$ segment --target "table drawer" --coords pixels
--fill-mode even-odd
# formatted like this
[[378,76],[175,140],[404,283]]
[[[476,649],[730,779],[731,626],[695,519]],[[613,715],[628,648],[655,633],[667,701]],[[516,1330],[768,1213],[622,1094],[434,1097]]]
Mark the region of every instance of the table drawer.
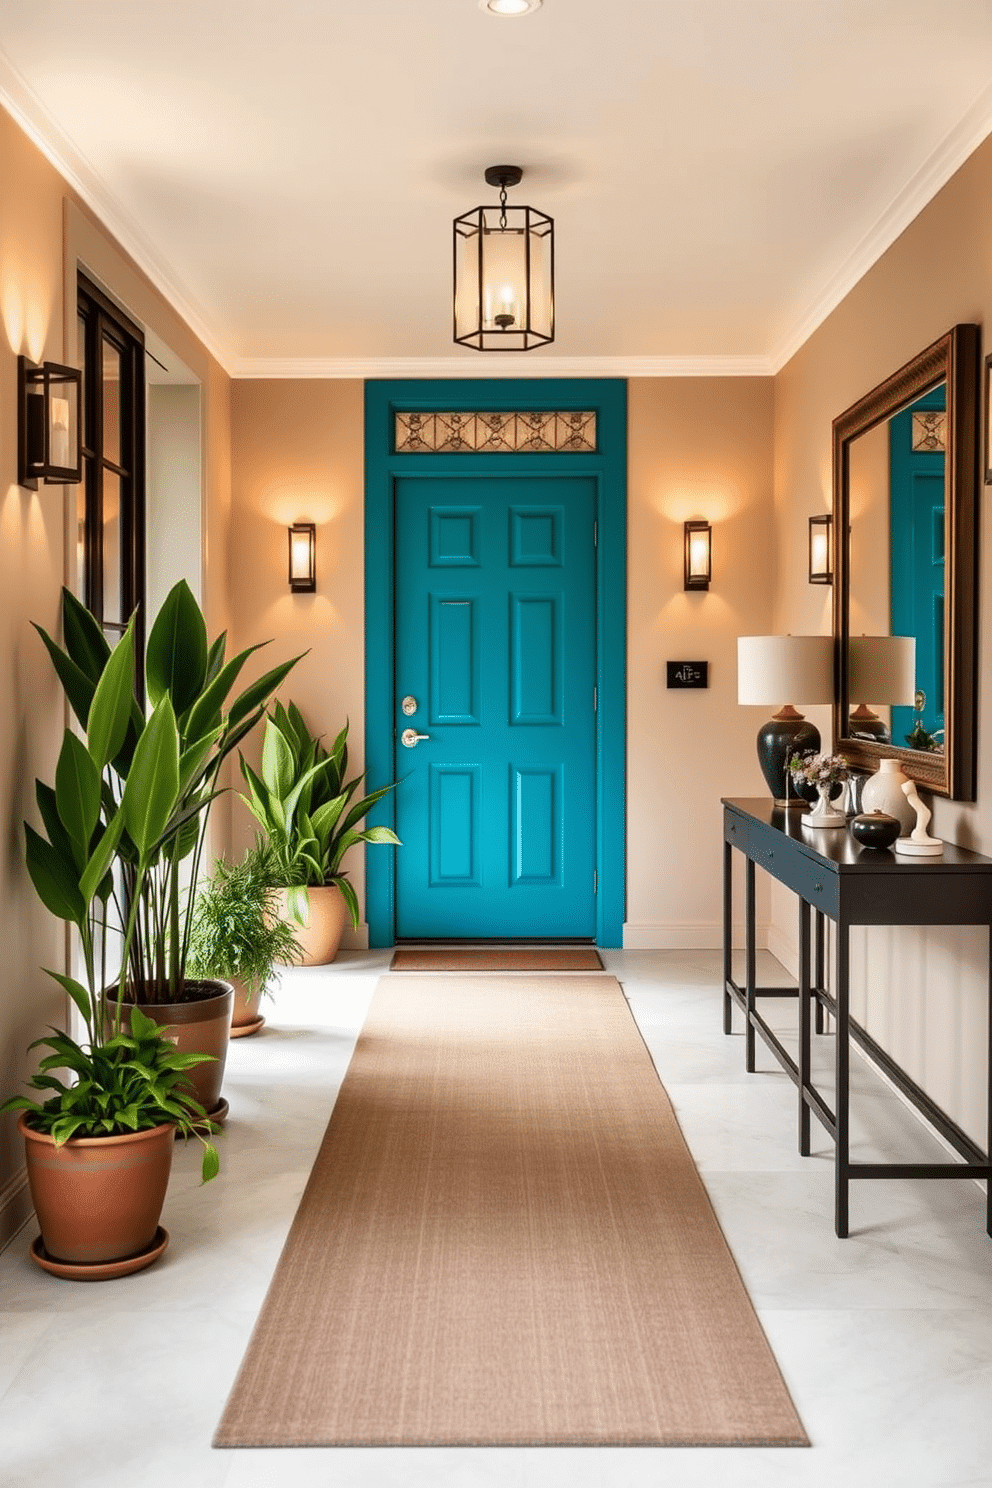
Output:
[[749,832],[749,854],[758,866],[764,868],[779,881],[799,895],[814,907],[832,918],[836,918],[839,910],[839,875],[828,868],[820,858],[805,852],[800,844],[787,838],[781,832],[774,832],[756,823]]

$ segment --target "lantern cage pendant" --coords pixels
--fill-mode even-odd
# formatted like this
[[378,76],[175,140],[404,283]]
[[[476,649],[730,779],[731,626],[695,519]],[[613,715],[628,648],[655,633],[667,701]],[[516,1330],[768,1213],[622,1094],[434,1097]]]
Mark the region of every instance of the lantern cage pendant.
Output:
[[482,351],[527,351],[554,341],[554,222],[549,216],[529,206],[508,206],[506,191],[520,183],[524,172],[519,166],[499,165],[485,169],[486,184],[499,188],[499,206],[480,206],[454,219],[454,342]]

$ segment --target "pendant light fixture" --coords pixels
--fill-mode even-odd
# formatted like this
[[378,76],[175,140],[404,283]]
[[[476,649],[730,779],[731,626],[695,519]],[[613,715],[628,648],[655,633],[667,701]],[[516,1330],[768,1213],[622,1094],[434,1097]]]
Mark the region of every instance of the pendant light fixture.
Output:
[[507,189],[518,185],[524,174],[519,166],[503,165],[486,168],[485,181],[500,190],[499,205],[479,206],[454,219],[454,342],[482,351],[527,351],[554,341],[554,222],[549,216],[529,206],[507,206]]

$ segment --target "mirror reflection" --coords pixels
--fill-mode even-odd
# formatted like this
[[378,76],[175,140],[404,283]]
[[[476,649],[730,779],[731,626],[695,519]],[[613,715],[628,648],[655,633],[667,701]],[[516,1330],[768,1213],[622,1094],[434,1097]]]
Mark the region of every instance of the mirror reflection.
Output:
[[833,456],[835,544],[834,633],[837,640],[838,681],[834,715],[834,748],[859,769],[874,770],[883,757],[898,757],[906,774],[928,789],[961,801],[974,799],[977,600],[978,384],[980,332],[975,324],[959,324],[833,420]]
[[845,735],[925,753],[943,753],[945,736],[944,623],[946,528],[946,380],[901,410],[849,442],[849,571],[848,698]]

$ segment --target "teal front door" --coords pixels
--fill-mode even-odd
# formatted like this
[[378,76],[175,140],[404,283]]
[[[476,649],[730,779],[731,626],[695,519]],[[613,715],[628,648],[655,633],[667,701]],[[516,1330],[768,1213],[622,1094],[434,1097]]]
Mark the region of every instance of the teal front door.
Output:
[[404,847],[396,853],[395,927],[397,939],[596,938],[596,928],[596,482],[593,476],[546,475],[404,475],[395,480],[394,761],[396,827]]

